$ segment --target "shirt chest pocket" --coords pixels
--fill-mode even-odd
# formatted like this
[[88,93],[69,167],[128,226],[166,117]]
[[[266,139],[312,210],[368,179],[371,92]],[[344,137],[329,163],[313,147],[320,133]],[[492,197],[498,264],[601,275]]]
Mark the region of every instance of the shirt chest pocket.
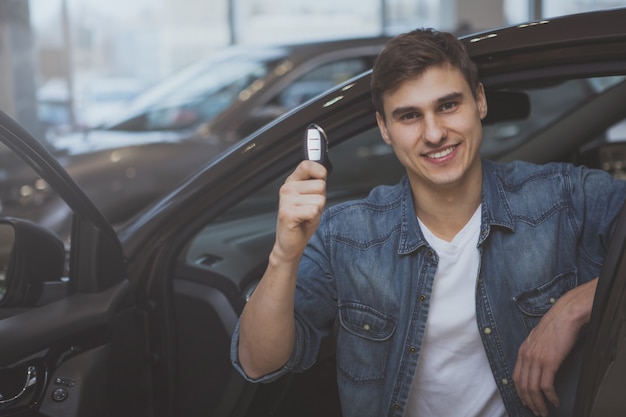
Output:
[[362,304],[354,303],[346,303],[339,306],[339,321],[337,341],[337,354],[338,368],[342,375],[356,384],[380,381],[384,379],[388,359],[391,349],[391,340],[396,328],[396,320],[392,317],[380,312],[373,308]]
[[528,331],[535,327],[541,319],[560,297],[577,285],[577,275],[575,270],[568,270],[556,276],[551,280],[540,286],[524,292],[513,298],[520,312],[522,313],[523,319]]

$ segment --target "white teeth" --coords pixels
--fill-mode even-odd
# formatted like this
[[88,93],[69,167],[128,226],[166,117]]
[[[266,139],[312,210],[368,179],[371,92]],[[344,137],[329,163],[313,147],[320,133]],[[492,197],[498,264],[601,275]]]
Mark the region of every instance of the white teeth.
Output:
[[434,153],[428,154],[428,157],[433,159],[437,159],[442,158],[452,153],[455,147],[454,146],[450,146],[442,151]]

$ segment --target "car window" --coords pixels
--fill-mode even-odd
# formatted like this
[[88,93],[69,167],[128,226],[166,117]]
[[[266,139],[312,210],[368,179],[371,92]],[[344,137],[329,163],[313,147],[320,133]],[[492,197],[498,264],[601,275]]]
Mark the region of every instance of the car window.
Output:
[[[235,122],[237,128],[226,134],[233,134],[238,137],[245,137],[287,112],[297,107],[311,99],[325,92],[329,89],[365,71],[370,68],[369,59],[364,57],[342,59],[326,63],[312,69],[308,68],[305,73],[283,87],[281,92],[260,104],[251,113],[249,118]],[[307,67],[308,63],[301,66]]]
[[280,94],[273,104],[280,106],[288,110],[292,109],[314,97],[339,84],[369,69],[367,61],[362,58],[352,58],[331,62],[320,66],[314,69],[297,79]]
[[626,79],[623,75],[610,77],[582,79],[576,79],[536,86],[523,86],[513,90],[526,94],[530,102],[530,115],[520,120],[508,120],[483,126],[484,137],[481,151],[485,157],[495,159],[518,147],[526,142],[540,131],[553,124],[576,108]]
[[580,155],[580,163],[591,166],[600,168],[608,172],[616,178],[626,180],[626,118],[609,127],[603,136],[583,148]]
[[[27,164],[19,158],[15,157],[11,151],[4,145],[0,144],[0,190],[0,217],[16,217],[35,222],[59,234],[63,230],[69,230],[70,215],[72,211],[67,205],[45,181]],[[69,232],[62,237],[69,241]]]
[[165,130],[185,128],[213,118],[239,98],[239,94],[259,79],[267,75],[276,64],[276,59],[273,55],[261,56],[233,55],[222,59],[198,63],[187,68],[135,98],[125,110],[125,116],[111,123],[106,127],[112,130]]
[[[71,221],[73,212],[64,200],[26,163],[3,144],[0,145],[0,218],[14,218],[31,222],[51,231],[63,241],[68,254],[70,242]],[[2,300],[7,289],[5,278],[7,273],[8,259],[3,259],[0,255],[0,300]],[[66,270],[60,281],[44,281],[49,288],[59,284],[65,285],[69,280]],[[45,295],[38,300],[38,304],[44,304],[63,295],[59,293],[50,298]],[[3,249],[0,253],[9,253]]]
[[[377,128],[372,128],[349,139],[329,149],[329,157],[333,163],[333,170],[329,175],[327,187],[328,204],[333,204],[343,200],[356,198],[364,196],[375,186],[381,184],[395,184],[404,173],[404,169],[397,161],[391,147],[384,142]],[[278,192],[287,175],[287,173],[263,187],[223,214],[216,222],[229,221],[248,216],[255,213],[275,211],[278,203]]]
[[[217,272],[237,279],[238,256],[252,256],[262,259],[271,248],[275,226],[279,190],[287,173],[248,196],[205,227],[190,241],[181,255],[181,261],[190,265],[203,265],[222,270]],[[505,121],[485,126],[483,156],[497,155],[521,145],[577,107],[624,81],[622,77],[607,79],[586,79],[517,89],[530,97],[531,106],[538,106],[523,120]],[[328,179],[328,205],[366,196],[373,187],[379,184],[392,184],[397,182],[404,173],[404,168],[398,163],[391,147],[382,140],[377,127],[373,127],[329,149],[329,155],[334,167]],[[587,138],[588,143],[595,143],[598,139],[601,145],[577,150],[578,159],[571,162],[607,169],[617,176],[621,171],[615,167],[626,167],[626,134],[622,134],[620,148],[611,147],[606,141],[624,132],[624,121],[610,126],[600,138]],[[594,158],[584,158],[585,153],[592,153]],[[216,259],[224,261],[213,264]]]

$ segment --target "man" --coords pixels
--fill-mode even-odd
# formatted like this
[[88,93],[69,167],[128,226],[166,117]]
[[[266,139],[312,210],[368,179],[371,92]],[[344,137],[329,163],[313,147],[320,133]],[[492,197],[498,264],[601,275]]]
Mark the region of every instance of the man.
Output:
[[372,77],[372,94],[381,133],[407,171],[399,185],[376,187],[366,199],[331,207],[324,214],[326,169],[320,164],[303,161],[281,187],[276,240],[263,278],[243,312],[239,326],[233,338],[232,361],[250,381],[269,381],[291,371],[302,371],[314,364],[322,338],[333,332],[336,338],[338,383],[344,416],[480,416],[571,415],[580,361],[580,331],[589,320],[596,283],[616,218],[626,197],[626,185],[603,172],[559,164],[540,166],[524,163],[500,164],[481,160],[482,120],[487,115],[487,102],[475,68],[460,42],[451,34],[429,30],[417,30],[392,39],[377,60]]

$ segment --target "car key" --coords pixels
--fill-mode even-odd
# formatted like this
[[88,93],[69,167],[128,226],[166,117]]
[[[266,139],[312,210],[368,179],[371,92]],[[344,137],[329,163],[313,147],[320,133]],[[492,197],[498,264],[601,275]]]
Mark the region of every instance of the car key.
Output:
[[303,143],[304,159],[315,161],[324,165],[329,173],[332,171],[332,165],[328,156],[328,139],[324,130],[316,124],[312,123],[307,128],[303,138]]

